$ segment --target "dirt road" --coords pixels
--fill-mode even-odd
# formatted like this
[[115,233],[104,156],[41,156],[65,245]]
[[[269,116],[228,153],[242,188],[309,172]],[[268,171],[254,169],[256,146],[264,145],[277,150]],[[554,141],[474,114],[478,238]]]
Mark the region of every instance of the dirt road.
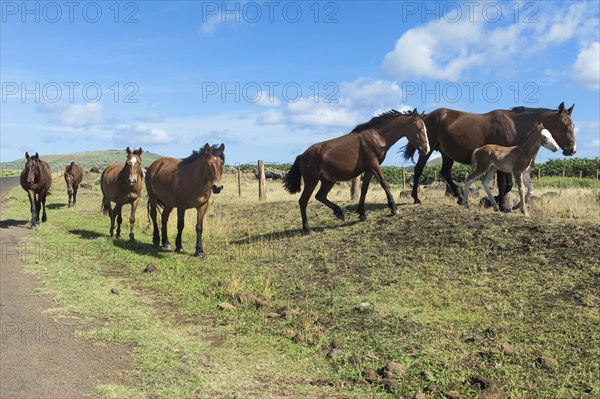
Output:
[[[2,249],[0,265],[0,398],[55,399],[88,397],[96,383],[120,382],[120,371],[132,367],[132,359],[126,347],[83,341],[76,337],[77,326],[74,317],[70,322],[63,319],[56,320],[44,312],[56,308],[57,304],[36,292],[40,284],[35,276],[23,272],[22,255],[24,248],[31,250],[32,245],[26,246],[28,220],[6,220],[3,209],[6,195],[13,187],[18,186],[18,178],[0,178],[0,241]],[[14,195],[27,195],[22,190]]]

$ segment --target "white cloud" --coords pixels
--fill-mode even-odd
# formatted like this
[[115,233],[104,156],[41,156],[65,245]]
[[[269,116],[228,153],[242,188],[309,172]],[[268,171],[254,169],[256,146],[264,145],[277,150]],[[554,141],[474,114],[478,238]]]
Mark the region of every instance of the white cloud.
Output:
[[598,140],[593,140],[589,145],[589,147],[594,148],[600,149],[600,140],[596,139]]
[[[466,72],[474,68],[494,66],[494,71],[514,65],[506,61],[514,57],[527,58],[540,54],[549,47],[576,37],[585,40],[591,35],[597,38],[598,18],[590,15],[590,10],[585,4],[575,3],[565,9],[548,6],[545,13],[537,15],[538,23],[527,23],[524,18],[511,24],[505,25],[493,24],[485,21],[481,14],[475,13],[475,18],[471,22],[467,17],[455,23],[445,19],[418,26],[405,32],[397,41],[393,50],[386,54],[382,63],[382,69],[385,74],[395,79],[420,78],[428,78],[455,81],[460,79]],[[506,8],[507,15],[511,15],[511,10]]]
[[573,66],[573,71],[576,81],[584,88],[592,90],[600,90],[600,42],[597,41],[581,49]]
[[54,124],[71,128],[87,128],[93,126],[102,124],[105,119],[104,112],[101,103],[91,103],[67,105],[63,103],[52,103],[42,102],[37,107],[38,112],[49,114],[49,121]]
[[115,131],[112,137],[114,142],[119,143],[119,144],[133,142],[146,145],[149,144],[168,144],[175,141],[179,138],[170,134],[165,130],[146,124],[134,124],[132,125],[120,125],[114,128]]

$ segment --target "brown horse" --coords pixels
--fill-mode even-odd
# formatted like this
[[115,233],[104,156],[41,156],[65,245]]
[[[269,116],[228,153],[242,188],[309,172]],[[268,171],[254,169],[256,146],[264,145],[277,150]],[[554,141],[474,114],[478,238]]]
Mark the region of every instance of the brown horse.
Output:
[[304,189],[299,201],[304,232],[310,232],[306,211],[307,204],[318,182],[321,181],[321,186],[315,198],[332,209],[337,219],[345,220],[344,213],[340,207],[327,199],[327,195],[337,181],[347,181],[365,172],[357,211],[361,220],[366,220],[364,203],[371,177],[375,175],[386,193],[388,204],[393,215],[399,214],[389,187],[380,168],[390,147],[403,137],[407,137],[410,143],[424,153],[429,153],[429,148],[426,127],[423,121],[424,113],[419,115],[415,108],[412,112],[404,113],[393,110],[384,113],[356,127],[349,133],[334,139],[314,144],[302,154],[298,156],[284,180],[284,187],[291,194],[299,192],[301,187],[301,178],[304,182]]
[[[455,161],[464,164],[470,164],[472,151],[486,144],[495,144],[505,146],[512,146],[520,144],[536,122],[542,123],[551,133],[554,139],[563,150],[563,154],[569,156],[574,155],[576,151],[574,132],[574,124],[571,118],[574,105],[565,110],[564,102],[556,109],[516,107],[510,110],[497,110],[482,114],[477,114],[453,110],[444,108],[438,109],[429,114],[425,118],[431,149],[440,151],[442,158],[442,165],[441,174],[447,182],[455,196],[459,198],[459,204],[463,202],[457,187],[451,177],[452,166]],[[412,191],[412,195],[415,204],[420,203],[417,192],[420,177],[431,153],[419,155],[414,172],[414,181]],[[503,205],[504,197],[512,188],[512,179],[510,174],[498,172],[498,183],[500,194],[498,200],[503,211],[508,211]],[[409,142],[404,149],[404,158],[407,160],[413,158],[416,148]]]
[[[558,150],[558,145],[552,137],[550,132],[544,128],[543,124],[536,122],[522,143],[516,146],[507,147],[490,144],[480,147],[473,151],[472,162],[473,171],[467,178],[464,188],[463,204],[468,209],[468,201],[469,189],[474,180],[484,174],[483,186],[493,207],[497,212],[498,206],[489,187],[489,182],[497,171],[513,174],[518,187],[520,202],[514,209],[520,207],[523,214],[528,215],[525,204],[533,191],[533,187],[528,176],[529,171],[541,146],[554,152]],[[528,189],[527,196],[524,196],[523,189],[524,179]]]
[[223,188],[222,180],[222,171],[225,158],[224,153],[224,144],[211,146],[208,143],[198,151],[193,151],[192,155],[182,160],[166,157],[155,160],[147,170],[145,180],[148,193],[148,212],[153,222],[153,245],[158,246],[161,241],[157,221],[157,207],[163,207],[161,219],[162,229],[162,245],[167,251],[171,249],[167,233],[167,225],[170,214],[173,208],[177,208],[177,228],[176,247],[175,252],[183,253],[182,238],[182,231],[184,227],[185,210],[195,207],[197,211],[195,256],[205,257],[202,241],[203,219],[208,207],[211,193],[219,194]]
[[83,172],[80,166],[75,163],[76,162],[71,162],[71,164],[67,166],[64,174],[64,178],[67,186],[68,198],[68,206],[69,208],[76,205],[76,200],[78,188],[82,180],[83,176]]
[[25,154],[26,160],[26,164],[20,176],[20,183],[22,188],[27,192],[30,203],[31,215],[31,227],[34,228],[40,224],[39,214],[41,205],[43,209],[42,222],[47,222],[46,207],[46,198],[51,187],[52,181],[51,169],[48,163],[39,159],[39,154],[36,152],[35,156],[30,156],[27,151]]
[[[122,206],[126,204],[131,204],[130,225],[130,232],[129,237],[130,241],[135,241],[134,234],[135,214],[141,195],[143,181],[141,162],[141,155],[143,152],[142,147],[132,152],[128,146],[126,149],[127,159],[124,165],[118,164],[110,164],[103,172],[101,178],[101,189],[103,194],[102,209],[103,213],[109,215],[111,224],[110,227],[110,236],[113,236],[115,221],[115,216],[117,220],[116,238],[120,238],[122,218]],[[111,201],[115,203],[115,207],[111,209]]]

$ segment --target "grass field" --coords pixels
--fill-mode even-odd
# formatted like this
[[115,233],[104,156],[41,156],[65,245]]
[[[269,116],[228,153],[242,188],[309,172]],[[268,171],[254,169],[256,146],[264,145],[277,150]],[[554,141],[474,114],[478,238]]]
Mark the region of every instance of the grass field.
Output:
[[[268,200],[258,202],[256,181],[245,175],[240,199],[234,174],[226,176],[224,193],[212,197],[204,227],[205,261],[193,257],[195,211],[187,211],[184,233],[185,255],[154,249],[144,202],[137,210],[136,243],[107,238],[109,220],[100,213],[100,193],[96,175],[87,176],[93,188],[80,190],[77,207],[69,210],[63,180],[57,176],[49,201],[48,222],[30,233],[31,239],[19,253],[31,271],[41,276],[45,290],[66,310],[55,310],[55,317],[76,314],[88,327],[78,333],[87,339],[130,344],[137,367],[125,375],[122,383],[96,386],[95,394],[101,398],[410,398],[420,391],[428,398],[578,398],[600,398],[600,316],[600,261],[600,185],[596,181],[591,188],[546,188],[537,190],[527,219],[519,213],[501,214],[477,206],[478,195],[473,195],[470,211],[458,206],[439,189],[422,189],[423,206],[412,206],[412,200],[393,187],[401,214],[390,218],[383,190],[374,183],[367,197],[368,222],[359,222],[349,198],[349,184],[336,185],[330,198],[347,209],[346,222],[339,223],[327,208],[313,200],[309,204],[309,219],[316,234],[302,236],[297,197],[285,193],[278,182],[268,182]],[[18,188],[10,195],[5,217],[26,222],[29,216],[25,193]],[[405,366],[388,381],[369,383],[362,377],[392,361]],[[156,263],[161,272],[143,273],[148,263]],[[170,241],[174,243],[176,218],[170,219]],[[235,308],[223,311],[216,305],[227,301]],[[254,296],[262,295],[262,307],[253,305]]]

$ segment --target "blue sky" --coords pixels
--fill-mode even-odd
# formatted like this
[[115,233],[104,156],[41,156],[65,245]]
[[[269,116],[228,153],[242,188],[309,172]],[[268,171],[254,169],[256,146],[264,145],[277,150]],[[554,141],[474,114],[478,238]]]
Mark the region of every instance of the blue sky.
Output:
[[[182,158],[205,143],[225,143],[228,164],[243,163],[263,159],[269,162],[290,162],[310,144],[344,134],[354,126],[389,108],[431,111],[443,107],[479,112],[523,106],[556,108],[563,100],[568,107],[575,102],[573,116],[579,157],[600,157],[600,2],[308,2],[186,2],[168,1],[46,3],[2,1],[0,67],[2,85],[1,114],[1,160],[9,161],[22,157],[25,151],[47,154],[143,146],[145,150]],[[401,156],[392,148],[385,164],[401,164]],[[538,160],[562,155],[541,151]]]

